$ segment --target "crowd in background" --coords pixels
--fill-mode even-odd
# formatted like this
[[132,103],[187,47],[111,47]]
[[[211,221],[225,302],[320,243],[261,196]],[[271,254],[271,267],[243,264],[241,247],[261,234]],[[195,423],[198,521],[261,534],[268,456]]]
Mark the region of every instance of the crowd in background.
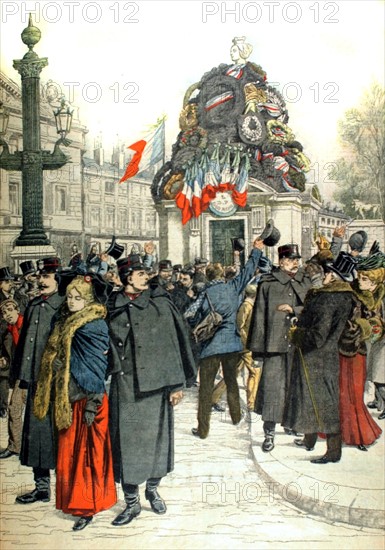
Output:
[[[145,482],[145,495],[154,513],[165,514],[167,507],[158,490],[161,480],[174,468],[173,409],[182,399],[184,387],[198,386],[197,427],[192,428],[192,435],[203,440],[209,436],[211,412],[226,410],[221,397],[226,393],[231,422],[237,426],[245,415],[261,414],[263,422],[263,453],[274,450],[276,426],[281,424],[296,446],[312,452],[319,437],[327,439],[327,453],[310,461],[316,464],[341,461],[343,443],[366,452],[383,433],[367,407],[379,409],[378,422],[385,419],[385,256],[375,241],[366,255],[367,233],[358,230],[348,241],[348,251],[341,251],[345,228],[336,229],[331,243],[321,235],[317,240],[318,251],[312,258],[303,258],[295,242],[278,246],[278,266],[273,266],[266,254],[266,247],[278,244],[268,233],[253,241],[250,252],[241,239],[233,239],[233,265],[225,266],[200,257],[185,265],[173,264],[172,259],[155,260],[155,244],[146,242],[142,255],[136,249],[123,258],[123,249],[113,237],[110,247],[100,254],[94,244],[85,259],[74,244],[68,266],[55,257],[20,263],[21,274],[13,274],[8,266],[0,268],[0,416],[8,421],[8,446],[0,452],[0,460],[19,455],[21,464],[32,468],[36,489],[15,498],[20,505],[50,500],[50,470],[56,470],[56,507],[78,518],[72,529],[84,529],[98,512],[116,504],[115,482],[121,483],[126,506],[112,523],[117,526],[128,524],[141,513],[139,486]],[[207,337],[197,338],[197,331],[214,314],[220,319]],[[247,370],[246,411],[241,406],[238,376]],[[365,383],[374,384],[375,400],[364,404]],[[214,385],[220,371],[223,379]]]

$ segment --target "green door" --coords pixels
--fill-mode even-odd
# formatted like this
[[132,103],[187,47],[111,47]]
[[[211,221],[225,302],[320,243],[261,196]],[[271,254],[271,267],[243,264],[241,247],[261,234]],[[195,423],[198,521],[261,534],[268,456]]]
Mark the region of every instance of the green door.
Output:
[[[244,233],[244,220],[212,220],[210,223],[210,242],[212,261],[221,263],[224,266],[233,265],[234,261],[233,262],[232,238],[245,238]],[[244,253],[241,253],[241,263],[243,266],[244,260]]]

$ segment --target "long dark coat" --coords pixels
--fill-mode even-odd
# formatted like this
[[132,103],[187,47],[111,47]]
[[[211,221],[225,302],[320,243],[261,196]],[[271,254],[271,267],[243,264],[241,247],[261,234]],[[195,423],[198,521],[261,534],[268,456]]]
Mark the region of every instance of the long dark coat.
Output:
[[107,320],[110,332],[110,371],[112,375],[109,397],[110,407],[110,431],[114,463],[115,480],[137,485],[152,477],[163,477],[173,469],[174,452],[173,443],[173,408],[169,401],[170,392],[183,388],[185,381],[195,376],[195,365],[185,324],[170,299],[167,292],[159,287],[153,290],[148,290],[132,301],[124,294],[124,290],[113,294],[108,305],[109,315]]
[[301,267],[293,278],[281,269],[276,269],[262,277],[258,286],[257,296],[254,307],[249,334],[247,348],[262,358],[267,354],[287,353],[289,349],[288,332],[290,328],[291,315],[277,310],[277,306],[281,304],[288,304],[292,306],[295,317],[301,313],[306,295],[311,286],[310,280]]
[[[295,350],[290,384],[284,417],[284,425],[292,427],[296,431],[304,433],[340,433],[339,404],[339,359],[338,342],[351,312],[353,305],[352,289],[348,283],[336,281],[327,286],[310,291],[306,299],[305,306],[299,319],[298,327],[293,338]],[[309,386],[310,384],[319,418],[318,422]],[[306,378],[304,363],[309,376],[309,383]]]
[[56,293],[45,299],[41,296],[37,297],[30,301],[25,311],[23,324],[15,354],[14,365],[17,378],[21,380],[21,387],[28,388],[26,408],[23,426],[20,460],[23,465],[48,469],[53,469],[56,465],[56,440],[50,411],[43,420],[38,420],[33,413],[33,400],[42,357],[51,329],[51,321],[65,298]]

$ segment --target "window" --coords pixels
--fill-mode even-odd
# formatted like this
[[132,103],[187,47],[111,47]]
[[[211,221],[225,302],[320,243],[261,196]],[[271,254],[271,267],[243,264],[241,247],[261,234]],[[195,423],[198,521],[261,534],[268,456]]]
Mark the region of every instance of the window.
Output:
[[331,223],[331,221],[329,217],[327,220],[327,225],[330,225]]
[[105,193],[110,194],[114,194],[115,190],[115,183],[112,181],[106,181],[105,184]]
[[325,219],[323,216],[321,219],[321,223],[324,224],[325,224]]
[[138,210],[132,210],[131,217],[131,224],[132,230],[136,232],[137,234],[140,230],[140,225],[141,212]]
[[127,209],[120,209],[118,212],[118,226],[121,231],[127,231],[128,229],[128,213]]
[[253,229],[260,228],[262,227],[262,213],[261,209],[252,209],[252,225]]
[[99,207],[91,206],[90,211],[90,216],[91,226],[94,227],[99,227],[100,219],[100,211]]
[[20,215],[20,204],[19,189],[20,191],[19,183],[15,182],[10,182],[9,185],[9,205],[11,214],[16,215]]
[[56,213],[65,214],[67,210],[66,192],[66,188],[60,187],[56,187],[55,202],[55,211]]
[[146,215],[146,223],[145,227],[147,232],[152,232],[155,230],[156,224],[156,216],[154,212],[147,212]]
[[107,207],[106,210],[106,228],[111,229],[115,228],[114,227],[114,222],[115,208],[113,207]]

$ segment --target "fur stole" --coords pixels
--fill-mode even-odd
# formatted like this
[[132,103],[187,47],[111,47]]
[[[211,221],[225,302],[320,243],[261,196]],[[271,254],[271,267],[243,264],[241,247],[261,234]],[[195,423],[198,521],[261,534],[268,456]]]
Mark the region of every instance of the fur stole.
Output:
[[[69,399],[70,361],[72,340],[76,331],[81,327],[92,321],[106,318],[106,309],[104,305],[97,303],[92,303],[80,311],[67,315],[63,312],[62,316],[56,324],[48,340],[42,359],[34,402],[34,415],[41,420],[46,416],[50,404],[51,388],[55,383],[55,422],[58,430],[69,428],[72,423],[72,408]],[[57,365],[53,365],[57,358]]]

